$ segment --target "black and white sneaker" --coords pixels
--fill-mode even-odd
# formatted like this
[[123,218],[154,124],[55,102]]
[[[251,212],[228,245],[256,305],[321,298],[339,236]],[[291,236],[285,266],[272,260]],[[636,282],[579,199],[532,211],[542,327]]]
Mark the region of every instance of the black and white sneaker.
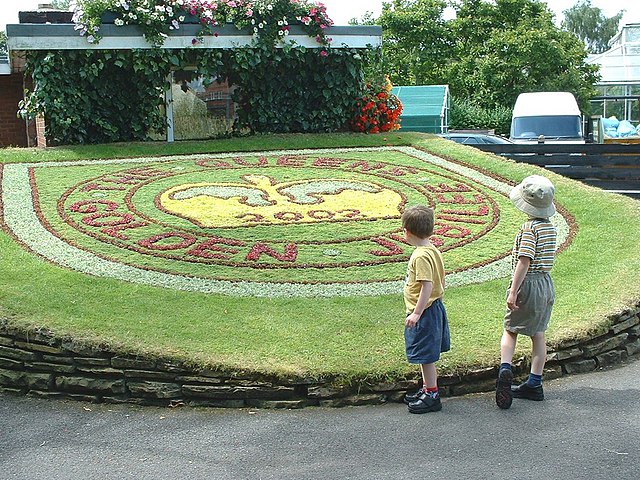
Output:
[[416,391],[412,393],[408,392],[405,394],[404,399],[404,403],[408,405],[409,404],[418,400],[420,396],[423,392],[423,388],[421,388]]

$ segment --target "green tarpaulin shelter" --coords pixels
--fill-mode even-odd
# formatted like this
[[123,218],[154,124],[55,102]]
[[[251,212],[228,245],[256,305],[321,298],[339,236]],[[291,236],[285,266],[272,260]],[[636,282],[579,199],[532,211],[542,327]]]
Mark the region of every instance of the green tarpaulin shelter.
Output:
[[401,129],[405,131],[413,131],[431,133],[447,133],[448,129],[449,95],[449,90],[448,85],[425,85],[423,86],[402,86],[394,87],[392,91],[400,100],[403,106],[403,111],[401,115]]

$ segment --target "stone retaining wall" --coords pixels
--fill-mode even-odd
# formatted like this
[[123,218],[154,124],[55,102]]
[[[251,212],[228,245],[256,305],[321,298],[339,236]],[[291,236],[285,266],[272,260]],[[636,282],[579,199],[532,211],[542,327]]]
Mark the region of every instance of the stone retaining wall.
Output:
[[[54,398],[70,398],[84,401],[176,406],[181,405],[223,407],[294,408],[308,406],[347,406],[401,401],[406,390],[418,388],[416,381],[370,384],[357,384],[350,387],[334,387],[331,380],[279,379],[255,375],[238,375],[209,370],[194,370],[170,359],[148,359],[123,356],[95,346],[82,346],[71,339],[57,338],[47,331],[22,332],[8,326],[8,321],[0,319],[0,391]],[[549,353],[545,373],[546,380],[563,375],[586,372],[617,363],[640,352],[640,304],[634,309],[615,316],[612,326],[606,334],[582,342],[564,343],[560,349]],[[442,376],[439,380],[443,397],[493,390],[495,386],[496,368],[485,368],[460,376]],[[515,368],[516,376],[527,374],[528,366],[522,361]]]

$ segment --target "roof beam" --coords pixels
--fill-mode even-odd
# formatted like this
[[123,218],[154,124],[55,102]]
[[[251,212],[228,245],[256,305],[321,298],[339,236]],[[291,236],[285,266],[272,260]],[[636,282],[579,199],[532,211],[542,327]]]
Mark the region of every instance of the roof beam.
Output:
[[[117,50],[148,49],[155,48],[143,37],[141,28],[135,25],[117,26],[104,23],[99,31],[102,36],[99,43],[91,44],[75,30],[73,24],[9,24],[6,30],[9,50],[99,50],[112,49]],[[166,39],[162,48],[169,49],[194,48],[215,49],[223,49],[249,47],[254,39],[249,30],[240,30],[231,24],[213,29],[214,35],[208,35],[198,38],[197,35],[201,28],[198,24],[183,24],[180,29],[171,32]],[[381,45],[382,35],[380,26],[338,26],[325,29],[326,36],[332,38],[331,48],[360,48],[377,47]],[[309,48],[326,48],[313,38],[308,36],[300,26],[292,26],[286,41]]]

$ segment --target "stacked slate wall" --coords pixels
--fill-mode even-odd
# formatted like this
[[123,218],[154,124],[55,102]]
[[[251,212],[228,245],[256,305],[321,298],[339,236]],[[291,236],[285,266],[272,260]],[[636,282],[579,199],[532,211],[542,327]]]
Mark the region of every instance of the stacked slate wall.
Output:
[[[114,353],[105,348],[80,344],[69,338],[58,338],[47,331],[24,332],[11,327],[7,320],[0,319],[0,390],[41,397],[68,398],[86,401],[174,406],[179,405],[225,407],[296,408],[307,406],[340,406],[400,402],[406,390],[417,388],[417,381],[406,381],[382,383],[356,383],[352,386],[336,387],[333,379],[277,378],[254,374],[239,374],[213,370],[190,368],[176,360],[133,357]],[[593,370],[618,363],[640,352],[640,304],[633,309],[612,317],[612,325],[605,334],[581,341],[566,342],[549,354],[545,372],[546,379]],[[460,376],[442,376],[439,380],[443,396],[453,396],[493,390],[495,386],[496,368],[485,368]],[[529,366],[522,360],[515,368],[516,377],[526,376]]]

